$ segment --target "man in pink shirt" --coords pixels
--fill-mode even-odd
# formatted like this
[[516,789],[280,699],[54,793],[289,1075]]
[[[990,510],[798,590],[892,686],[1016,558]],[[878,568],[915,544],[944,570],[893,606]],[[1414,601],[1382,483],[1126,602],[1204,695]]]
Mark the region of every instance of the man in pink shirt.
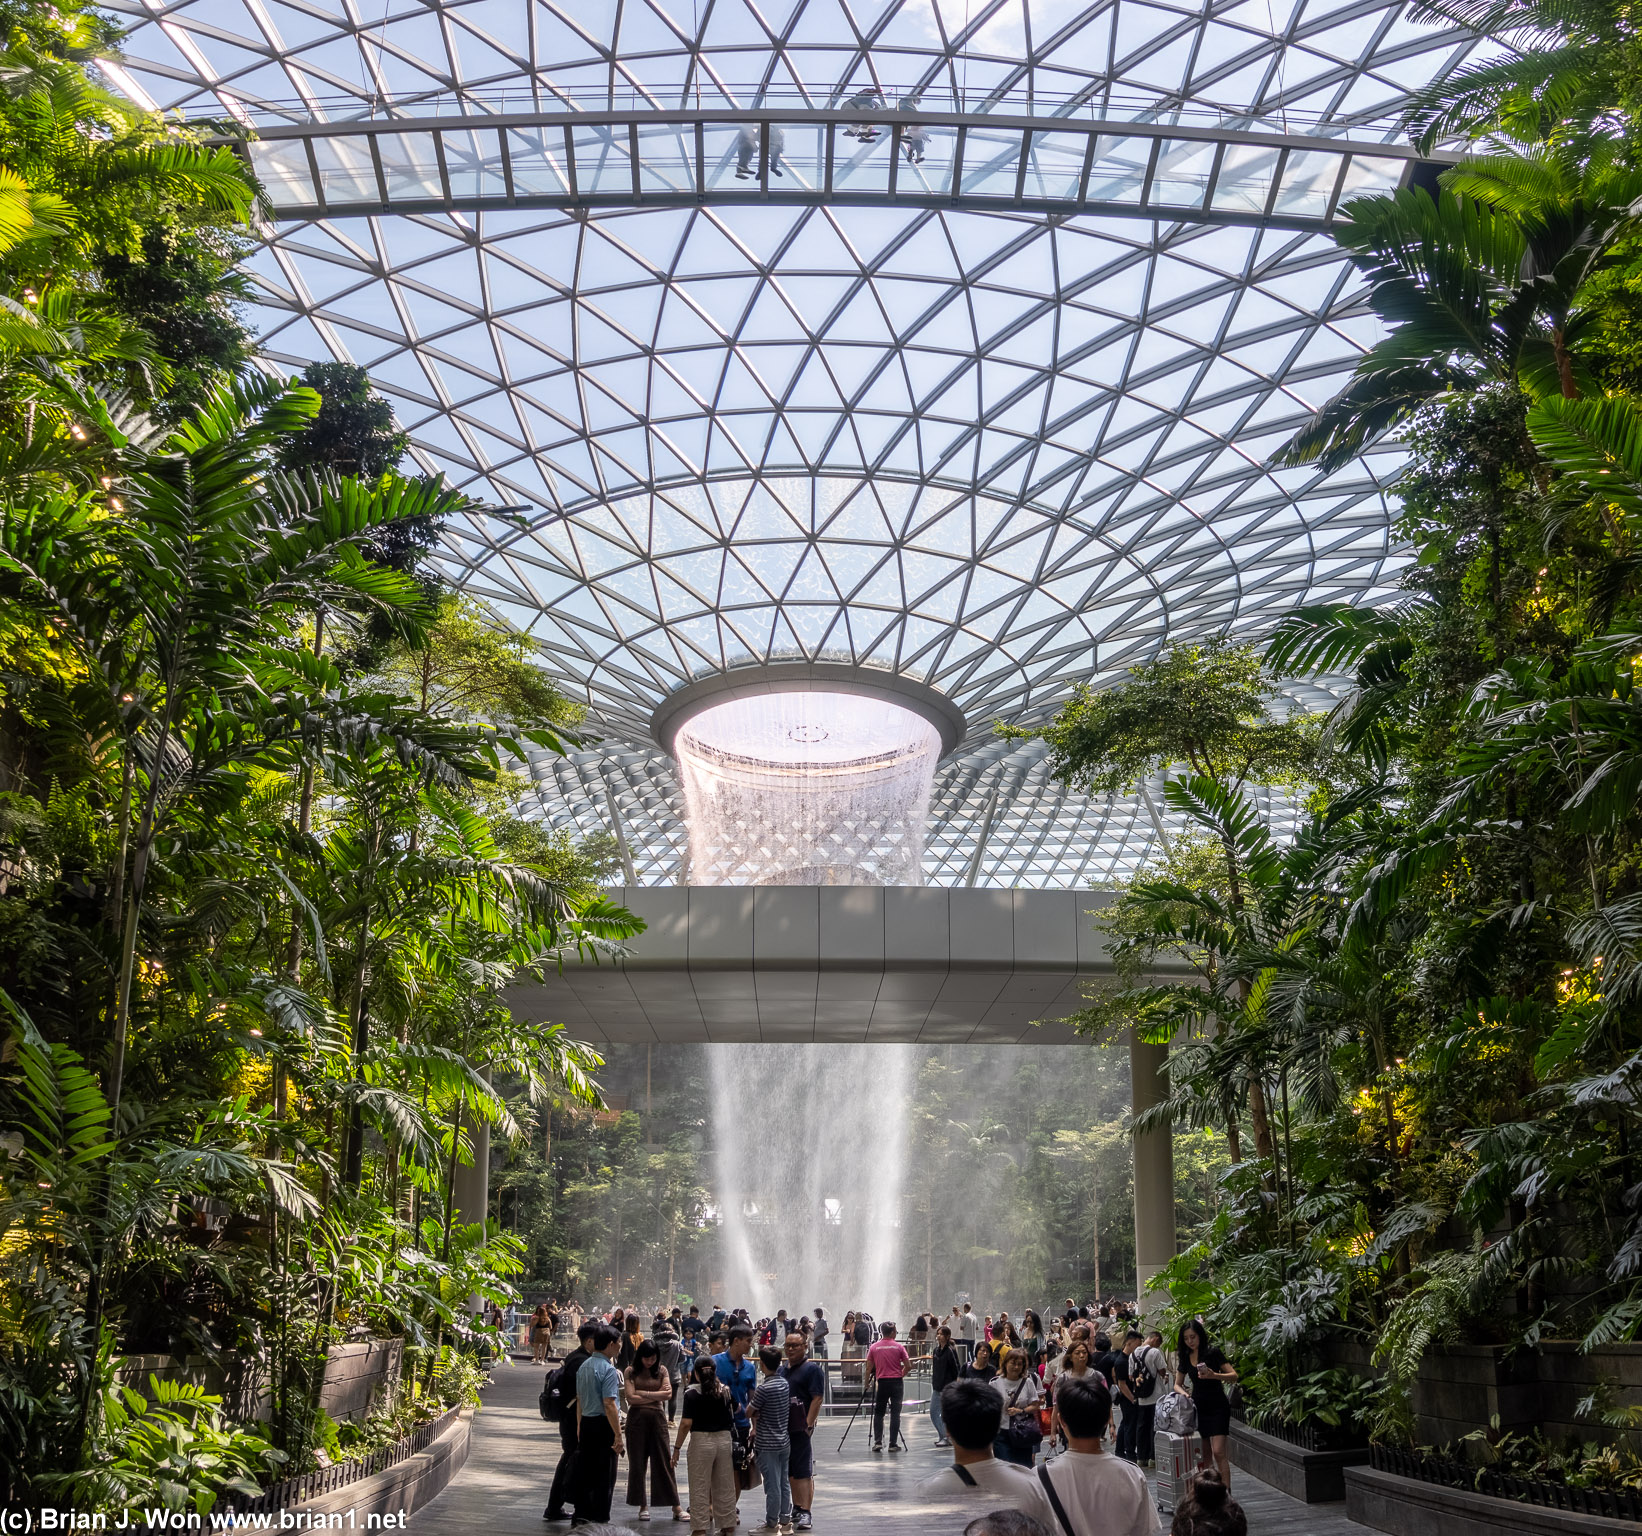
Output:
[[900,1437],[900,1420],[904,1390],[904,1379],[910,1360],[908,1352],[896,1339],[896,1323],[886,1322],[880,1327],[881,1337],[867,1352],[867,1376],[875,1382],[872,1448],[874,1452],[883,1452],[883,1427],[886,1404],[890,1412],[890,1453],[899,1452],[902,1448]]

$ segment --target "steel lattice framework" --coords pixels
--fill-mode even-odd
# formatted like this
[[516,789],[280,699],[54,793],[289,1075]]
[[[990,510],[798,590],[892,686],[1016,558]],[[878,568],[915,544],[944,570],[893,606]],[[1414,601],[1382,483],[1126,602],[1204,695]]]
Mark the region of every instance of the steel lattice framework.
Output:
[[[544,816],[587,832],[620,821],[639,882],[676,879],[685,844],[673,767],[649,734],[652,713],[682,685],[739,668],[803,659],[916,678],[964,711],[970,735],[940,768],[924,869],[932,882],[1079,886],[1131,873],[1160,835],[1144,796],[1089,801],[1049,781],[1039,749],[994,738],[992,720],[1046,721],[1078,682],[1100,683],[1174,638],[1256,632],[1294,604],[1381,595],[1396,573],[1387,490],[1400,458],[1384,448],[1333,474],[1269,468],[1270,451],[1336,389],[1374,332],[1331,241],[1274,213],[1301,155],[1348,139],[1367,168],[1408,91],[1454,68],[1472,41],[1407,19],[1400,0],[1105,0],[366,0],[116,0],[132,31],[112,78],[140,100],[269,127],[259,167],[294,166],[282,220],[253,260],[265,355],[281,368],[331,356],[365,363],[411,433],[419,464],[518,514],[451,525],[442,557],[453,578],[539,644],[546,664],[588,702],[598,750],[533,764]],[[890,189],[907,177],[911,98],[952,125],[922,147],[965,168],[967,135],[1014,146],[994,208],[967,198],[778,200],[769,193],[768,123],[820,122],[811,179],[833,173],[841,144]],[[762,127],[751,186],[739,187],[702,130],[685,182],[648,207],[637,146],[647,113]],[[527,207],[497,117],[522,110],[563,149],[565,187]],[[1090,122],[1150,143],[1131,208],[1082,212],[1099,149]],[[1080,193],[1064,210],[1021,193],[1070,124],[1079,125]],[[578,113],[627,156],[598,199],[576,195]],[[1158,166],[1197,186],[1199,217],[1157,205]],[[864,89],[880,93],[882,132],[863,142],[842,114]],[[1259,190],[1236,224],[1208,223],[1234,172]],[[451,148],[464,133],[484,142],[469,176]],[[1350,173],[1338,153],[1328,174],[1330,214]],[[506,178],[483,180],[489,146]],[[323,187],[363,187],[353,204]]]

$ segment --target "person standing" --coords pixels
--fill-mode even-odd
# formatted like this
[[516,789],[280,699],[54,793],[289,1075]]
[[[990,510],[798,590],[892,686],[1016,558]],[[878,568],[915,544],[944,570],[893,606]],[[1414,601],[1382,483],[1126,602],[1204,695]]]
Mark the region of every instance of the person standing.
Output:
[[811,1530],[814,1487],[813,1432],[825,1397],[825,1373],[823,1367],[808,1358],[806,1342],[800,1333],[789,1332],[784,1345],[783,1377],[787,1382],[795,1410],[790,1416],[789,1429],[790,1446],[788,1475],[791,1486],[794,1531]]
[[936,1447],[944,1447],[950,1444],[944,1427],[941,1404],[943,1389],[959,1378],[961,1366],[950,1327],[943,1325],[937,1330],[935,1346],[931,1358],[931,1384],[930,1417],[937,1436]]
[[1197,1418],[1197,1431],[1201,1439],[1199,1470],[1215,1467],[1225,1488],[1230,1489],[1230,1467],[1227,1447],[1230,1425],[1230,1406],[1225,1384],[1237,1381],[1237,1373],[1220,1349],[1211,1342],[1205,1323],[1200,1319],[1194,1319],[1182,1328],[1178,1338],[1176,1377],[1177,1389],[1191,1394]]
[[1138,1419],[1136,1439],[1136,1459],[1141,1465],[1151,1466],[1155,1461],[1155,1419],[1157,1406],[1169,1387],[1169,1369],[1161,1348],[1162,1334],[1154,1329],[1146,1335],[1143,1344],[1131,1361],[1131,1385],[1135,1389],[1138,1403]]
[[1004,1356],[1002,1372],[990,1383],[1004,1403],[1003,1415],[994,1453],[1000,1460],[1031,1468],[1041,1436],[1036,1409],[1043,1396],[1043,1389],[1037,1378],[1028,1370],[1025,1352],[1016,1348]]
[[725,1350],[713,1357],[715,1369],[730,1395],[732,1404],[732,1431],[737,1451],[738,1493],[740,1472],[744,1464],[743,1454],[751,1456],[749,1404],[758,1379],[757,1367],[753,1358],[753,1329],[748,1321],[735,1321],[728,1329]]
[[556,1374],[553,1399],[557,1408],[561,1447],[561,1454],[554,1472],[544,1519],[556,1522],[569,1518],[564,1505],[574,1495],[580,1412],[578,1389],[579,1368],[590,1356],[592,1341],[598,1325],[590,1321],[579,1324],[577,1347],[567,1355]]
[[973,1313],[971,1304],[967,1301],[962,1304],[962,1311],[958,1319],[958,1328],[956,1334],[956,1341],[965,1355],[965,1365],[973,1363],[979,1336],[979,1324]]
[[828,1358],[827,1338],[830,1330],[823,1308],[817,1306],[813,1311],[814,1324],[811,1333],[811,1345],[816,1359],[824,1362]]
[[639,1520],[649,1520],[649,1505],[644,1496],[645,1474],[649,1470],[650,1502],[672,1506],[675,1520],[683,1520],[677,1485],[667,1453],[667,1408],[673,1397],[672,1381],[662,1363],[658,1345],[652,1340],[644,1340],[639,1345],[624,1378],[628,1408],[626,1428],[629,1442],[629,1465],[626,1503],[639,1506]]
[[545,1303],[539,1303],[531,1315],[530,1332],[533,1363],[540,1364],[545,1362],[552,1335],[552,1319],[550,1311]]
[[1143,1335],[1137,1330],[1129,1329],[1123,1340],[1121,1373],[1115,1381],[1115,1402],[1120,1416],[1115,1453],[1122,1459],[1132,1462],[1138,1462],[1139,1403],[1132,1378],[1136,1367],[1136,1356],[1143,1343]]
[[793,1503],[789,1479],[791,1390],[781,1374],[781,1353],[772,1346],[763,1348],[758,1355],[760,1379],[749,1405],[755,1459],[765,1490],[766,1518],[761,1530],[785,1533],[792,1531]]
[[592,1337],[590,1354],[577,1371],[579,1417],[573,1525],[609,1521],[618,1458],[625,1453],[618,1404],[621,1382],[614,1360],[621,1344],[621,1334],[601,1323]]
[[1062,1377],[1057,1408],[1070,1442],[1067,1452],[1038,1468],[1036,1475],[1057,1515],[1057,1525],[1069,1536],[1156,1536],[1157,1518],[1144,1474],[1136,1467],[1105,1452],[1105,1442],[1112,1409],[1112,1397],[1096,1372],[1084,1378]]
[[1019,1332],[1020,1346],[1026,1353],[1029,1371],[1041,1379],[1047,1356],[1047,1341],[1039,1314],[1031,1309],[1024,1311]]
[[990,1342],[983,1340],[977,1346],[972,1360],[962,1368],[961,1379],[974,1380],[990,1383],[997,1373],[996,1367],[993,1361]]
[[654,1338],[662,1369],[666,1374],[671,1388],[666,1407],[668,1421],[674,1420],[687,1368],[684,1351],[678,1335],[670,1326],[663,1326]]
[[731,1531],[737,1523],[738,1492],[734,1459],[733,1410],[729,1394],[719,1379],[713,1358],[703,1355],[694,1364],[690,1385],[686,1390],[671,1461],[675,1476],[680,1453],[688,1440],[689,1450],[687,1463],[691,1536],[707,1536],[710,1523],[721,1533]]
[[997,1461],[993,1449],[1000,1427],[1002,1408],[997,1394],[983,1381],[966,1379],[947,1387],[943,1397],[943,1417],[954,1449],[953,1463],[918,1485],[918,1492],[926,1498],[965,1502],[986,1511],[1005,1507],[1021,1511],[1038,1522],[1047,1533],[1058,1529],[1044,1490],[1032,1474],[1023,1468]]
[[705,1321],[701,1317],[698,1305],[691,1305],[687,1316],[682,1318],[679,1330],[687,1350],[695,1344],[697,1337],[706,1327]]
[[624,1329],[616,1362],[619,1371],[624,1372],[631,1366],[638,1346],[643,1340],[643,1326],[641,1317],[636,1309],[630,1309],[625,1316]]
[[905,1377],[910,1358],[907,1351],[896,1339],[896,1324],[887,1321],[880,1328],[881,1338],[867,1351],[867,1378],[875,1382],[872,1451],[883,1452],[883,1429],[886,1405],[890,1416],[890,1452],[900,1452],[900,1418],[904,1395]]
[[1062,1437],[1058,1411],[1058,1399],[1062,1383],[1071,1380],[1100,1379],[1091,1362],[1091,1350],[1087,1337],[1079,1337],[1072,1343],[1059,1363],[1060,1368],[1050,1379],[1052,1411],[1050,1432],[1052,1437]]

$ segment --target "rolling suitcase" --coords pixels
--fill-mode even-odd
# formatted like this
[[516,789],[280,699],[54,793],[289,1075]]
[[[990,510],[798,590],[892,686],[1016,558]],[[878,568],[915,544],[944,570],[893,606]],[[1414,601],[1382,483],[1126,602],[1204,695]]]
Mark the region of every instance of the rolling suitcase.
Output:
[[1154,1437],[1157,1499],[1159,1508],[1165,1517],[1170,1517],[1183,1497],[1196,1466],[1195,1436],[1188,1437],[1157,1430]]

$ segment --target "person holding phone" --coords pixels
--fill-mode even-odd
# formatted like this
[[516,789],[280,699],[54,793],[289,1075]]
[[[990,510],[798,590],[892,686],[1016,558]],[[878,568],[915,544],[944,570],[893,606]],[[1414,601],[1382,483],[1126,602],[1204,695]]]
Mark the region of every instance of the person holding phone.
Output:
[[1201,1438],[1199,1470],[1215,1467],[1225,1487],[1230,1488],[1230,1467],[1227,1449],[1231,1415],[1226,1385],[1237,1380],[1237,1372],[1219,1348],[1213,1344],[1203,1321],[1195,1318],[1182,1328],[1178,1337],[1176,1384],[1178,1391],[1190,1394],[1196,1411],[1198,1432]]

